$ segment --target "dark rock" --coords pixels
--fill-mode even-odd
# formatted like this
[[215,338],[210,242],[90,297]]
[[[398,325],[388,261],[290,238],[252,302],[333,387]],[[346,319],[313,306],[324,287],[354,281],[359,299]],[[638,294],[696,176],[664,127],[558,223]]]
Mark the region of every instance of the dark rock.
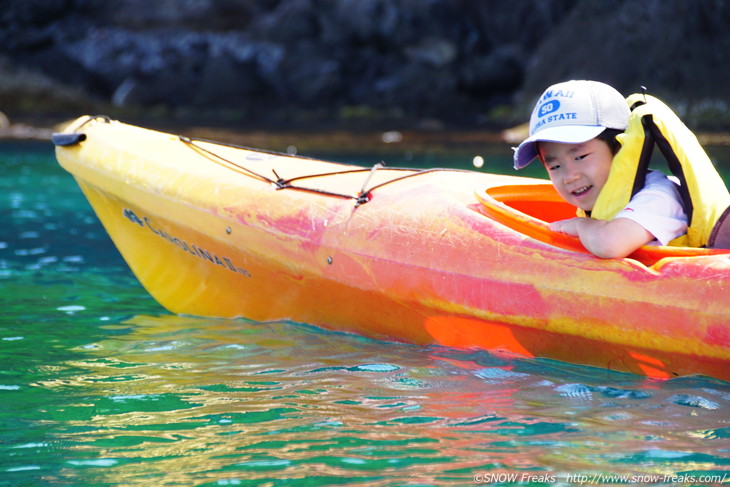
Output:
[[[163,107],[167,113],[238,112],[242,117],[281,113],[311,112],[331,122],[353,107],[365,107],[414,121],[425,118],[472,125],[484,123],[491,111],[513,114],[497,121],[513,123],[526,121],[535,97],[549,84],[574,77],[607,81],[626,94],[644,85],[694,123],[728,123],[730,85],[720,81],[730,77],[730,36],[725,27],[730,20],[730,4],[723,0],[688,2],[684,0],[618,0],[614,2],[565,0],[526,0],[518,2],[459,0],[158,0],[27,0],[5,2],[0,19],[0,44],[7,61],[23,73],[30,72],[87,93],[90,99],[143,112],[150,107]],[[9,104],[5,111],[21,110]],[[49,105],[36,106],[42,112]]]
[[524,76],[524,66],[518,57],[509,49],[498,49],[491,53],[481,56],[475,56],[462,64],[459,73],[459,84],[462,90],[476,96],[487,96],[492,93],[511,92],[522,83]]
[[341,70],[339,61],[330,57],[314,43],[304,42],[286,50],[285,56],[280,66],[281,74],[285,88],[282,97],[285,101],[289,101],[302,103],[306,106],[311,106],[321,101],[327,104],[335,103],[339,98],[342,86],[341,77]]
[[[562,23],[558,24],[537,52],[528,68],[521,103],[529,106],[545,86],[558,81],[571,78],[597,79],[611,84],[627,95],[638,91],[643,84],[650,92],[671,104],[694,124],[702,114],[691,112],[704,103],[730,99],[730,85],[719,81],[730,77],[730,37],[724,27],[730,20],[730,3],[721,0],[694,2],[652,0],[642,1],[627,0],[619,2],[579,2]],[[580,26],[580,38],[576,39],[575,26]]]
[[278,43],[293,46],[304,40],[311,40],[319,38],[320,30],[317,17],[317,10],[312,0],[291,0],[280,3],[276,9],[264,15],[251,26],[252,35]]

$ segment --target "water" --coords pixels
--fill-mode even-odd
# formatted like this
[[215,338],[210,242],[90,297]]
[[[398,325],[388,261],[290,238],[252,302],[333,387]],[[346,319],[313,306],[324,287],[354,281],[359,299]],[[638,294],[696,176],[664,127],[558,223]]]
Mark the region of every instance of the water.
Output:
[[[0,435],[0,485],[159,486],[275,485],[460,486],[467,485],[702,484],[730,483],[730,384],[705,377],[658,381],[544,360],[518,360],[490,354],[381,342],[298,324],[206,319],[171,315],[149,297],[127,268],[72,179],[56,165],[50,145],[0,144]],[[444,166],[441,156],[407,154],[397,165],[416,159]],[[342,158],[369,163],[383,155],[352,154]],[[454,153],[450,159],[468,166],[471,155]],[[508,161],[495,162],[496,155],[486,163],[508,168]]]

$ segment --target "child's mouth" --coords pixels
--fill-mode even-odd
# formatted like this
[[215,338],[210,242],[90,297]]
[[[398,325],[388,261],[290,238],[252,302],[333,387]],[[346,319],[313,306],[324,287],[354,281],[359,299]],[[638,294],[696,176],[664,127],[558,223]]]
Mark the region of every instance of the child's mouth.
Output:
[[592,187],[592,185],[588,185],[573,191],[570,193],[576,197],[580,197],[587,193]]

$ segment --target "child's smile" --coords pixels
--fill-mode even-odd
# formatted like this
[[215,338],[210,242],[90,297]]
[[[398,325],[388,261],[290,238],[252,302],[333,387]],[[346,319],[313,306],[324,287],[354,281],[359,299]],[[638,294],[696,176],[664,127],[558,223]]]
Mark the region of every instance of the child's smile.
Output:
[[584,143],[574,144],[541,141],[538,145],[539,154],[558,193],[564,200],[586,211],[592,210],[596,200],[608,177],[613,157],[611,150],[605,142],[599,139],[592,139]]

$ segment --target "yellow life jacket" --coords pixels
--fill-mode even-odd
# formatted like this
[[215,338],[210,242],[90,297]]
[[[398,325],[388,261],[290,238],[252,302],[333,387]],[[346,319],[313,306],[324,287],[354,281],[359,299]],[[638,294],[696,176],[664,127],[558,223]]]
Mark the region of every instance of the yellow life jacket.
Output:
[[[627,98],[631,113],[626,131],[617,137],[621,146],[612,163],[607,182],[600,192],[590,216],[595,219],[610,220],[627,205],[632,197],[643,188],[654,145],[658,146],[667,162],[670,172],[680,180],[680,190],[688,220],[687,233],[671,241],[670,246],[730,248],[730,241],[722,242],[730,233],[730,194],[721,178],[695,136],[666,104],[651,96],[642,94],[634,94]],[[727,220],[726,226],[721,225]]]

